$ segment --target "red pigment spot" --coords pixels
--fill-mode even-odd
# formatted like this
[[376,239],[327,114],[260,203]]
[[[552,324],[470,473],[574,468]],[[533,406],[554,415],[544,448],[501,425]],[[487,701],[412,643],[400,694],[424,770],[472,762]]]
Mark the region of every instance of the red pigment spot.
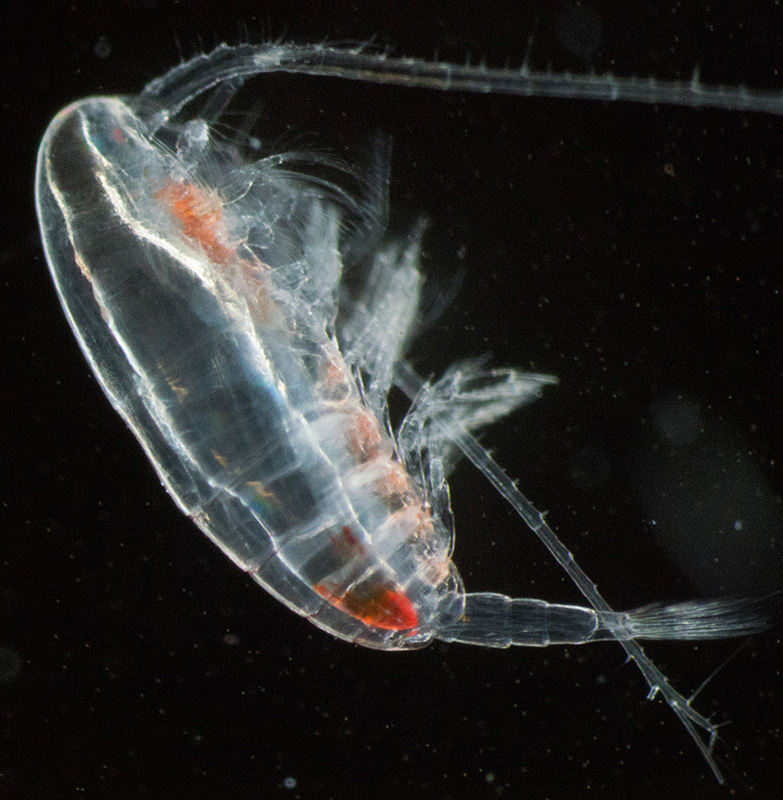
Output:
[[342,529],[343,537],[346,543],[350,546],[355,547],[360,545],[360,541],[349,526],[345,525]]
[[412,603],[402,591],[393,587],[390,583],[372,577],[341,594],[339,588],[329,584],[320,584],[312,587],[316,592],[334,606],[370,627],[388,630],[410,630],[418,625],[418,615]]
[[350,389],[348,385],[348,381],[344,367],[334,359],[330,359],[320,366],[319,385],[326,396],[325,399],[334,402],[340,402],[345,400],[350,393]]
[[379,457],[382,440],[377,421],[374,416],[362,408],[354,416],[350,421],[346,431],[347,443],[359,463],[365,463]]
[[115,127],[112,131],[112,138],[116,144],[120,145],[126,141],[126,137],[124,132],[120,127]]
[[390,505],[405,506],[413,502],[414,494],[408,474],[404,468],[397,462],[389,460],[386,466],[387,470],[385,475],[376,482],[376,488],[381,497]]
[[363,557],[366,553],[366,549],[363,542],[353,531],[350,526],[344,525],[341,529],[341,534],[336,534],[328,531],[333,546],[343,560],[347,560],[358,555]]
[[155,199],[164,202],[173,216],[177,219],[184,234],[190,241],[197,243],[211,260],[218,263],[224,263],[236,257],[234,251],[222,243],[226,238],[226,229],[223,221],[222,206],[217,195],[191,184],[180,182],[171,182],[155,193]]

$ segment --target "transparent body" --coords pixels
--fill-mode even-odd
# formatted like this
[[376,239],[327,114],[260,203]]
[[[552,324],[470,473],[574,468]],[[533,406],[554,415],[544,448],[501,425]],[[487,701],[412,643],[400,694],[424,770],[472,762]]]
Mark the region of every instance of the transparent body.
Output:
[[[696,83],[663,85],[596,77],[573,79],[427,64],[323,47],[223,47],[178,66],[130,100],[102,96],[79,101],[60,112],[48,128],[39,153],[35,196],[46,256],[70,325],[107,396],[135,434],[176,503],[232,560],[287,606],[337,637],[381,649],[411,649],[436,639],[496,647],[617,640],[640,667],[654,695],[661,691],[720,778],[712,753],[716,728],[669,685],[635,640],[720,638],[756,632],[766,627],[766,604],[753,601],[709,601],[614,612],[540,515],[470,434],[534,398],[552,377],[458,363],[434,384],[423,384],[402,358],[416,314],[421,280],[418,236],[376,250],[360,297],[349,297],[341,285],[342,257],[349,247],[344,217],[358,218],[358,231],[379,228],[388,157],[380,146],[375,169],[360,200],[342,188],[340,177],[353,178],[351,169],[317,154],[282,153],[246,163],[232,144],[217,144],[210,130],[245,77],[278,69],[433,88],[673,102],[780,111],[780,97],[710,92]],[[591,607],[566,606],[490,593],[466,593],[450,557],[453,541],[447,475],[460,452],[483,472],[560,562]],[[411,408],[397,432],[389,426],[386,396],[393,382],[411,398]],[[201,116],[179,112],[208,91]]]

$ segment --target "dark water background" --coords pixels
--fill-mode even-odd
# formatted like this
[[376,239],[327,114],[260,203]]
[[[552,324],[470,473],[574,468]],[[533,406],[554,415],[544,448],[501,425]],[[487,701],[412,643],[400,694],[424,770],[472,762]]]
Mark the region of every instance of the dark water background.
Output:
[[[687,79],[698,64],[703,82],[782,88],[783,10],[749,12],[747,4],[659,3],[614,12],[608,3],[400,3],[379,12],[360,3],[270,2],[74,2],[4,10],[2,40],[3,209],[0,213],[3,390],[0,562],[0,797],[404,799],[491,798],[778,797],[783,776],[781,633],[774,630],[749,642],[703,691],[696,706],[726,725],[717,751],[728,785],[719,789],[674,715],[660,702],[647,703],[642,678],[616,645],[502,652],[436,644],[412,655],[369,652],[331,639],[280,606],[224,559],[169,501],[137,445],[103,397],[67,328],[39,249],[32,199],[34,157],[45,124],[65,103],[85,95],[134,93],[181,58],[225,40],[374,41],[397,54],[518,65],[529,48],[535,67]],[[441,371],[453,358],[490,351],[494,361],[559,375],[561,385],[484,437],[617,609],[665,599],[764,592],[783,586],[783,373],[782,119],[764,115],[629,105],[453,95],[281,76],[252,83],[248,102],[262,98],[258,134],[267,147],[317,147],[359,159],[376,129],[393,136],[390,231],[400,236],[426,213],[425,270],[444,288],[461,269],[465,280],[454,304],[412,351],[421,372]],[[578,603],[578,594],[482,479],[466,466],[451,481],[457,528],[456,560],[469,588]],[[732,654],[737,642],[648,647],[674,684],[687,694]]]

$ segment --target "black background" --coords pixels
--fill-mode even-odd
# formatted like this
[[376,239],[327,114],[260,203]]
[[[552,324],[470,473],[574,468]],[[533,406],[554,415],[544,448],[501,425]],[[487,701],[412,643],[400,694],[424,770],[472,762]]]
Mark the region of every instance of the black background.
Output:
[[[507,652],[438,644],[411,654],[374,653],[331,639],[280,606],[222,557],[170,503],[138,446],[103,397],[67,328],[39,248],[32,197],[35,152],[46,123],[65,103],[85,95],[134,93],[177,61],[223,41],[373,41],[396,54],[518,66],[530,46],[533,67],[687,79],[698,64],[703,82],[781,88],[783,10],[747,11],[747,4],[645,3],[611,12],[609,3],[464,3],[80,2],[37,2],[2,14],[3,209],[0,213],[2,280],[2,530],[0,546],[0,797],[223,798],[472,798],[779,797],[783,768],[780,628],[748,642],[702,692],[695,705],[726,725],[716,752],[728,782],[720,789],[674,715],[660,702],[647,703],[642,678],[616,645]],[[426,213],[425,270],[444,289],[461,269],[465,277],[455,303],[411,350],[420,372],[439,372],[454,358],[491,351],[494,361],[559,375],[560,385],[484,437],[617,609],[655,600],[770,591],[783,585],[783,425],[782,121],[772,116],[622,104],[464,96],[283,76],[257,80],[244,97],[262,101],[258,133],[267,149],[314,146],[358,160],[376,129],[394,136],[390,231],[400,236]],[[468,588],[578,603],[579,595],[475,471],[463,466],[451,481],[458,536],[455,556]],[[652,645],[646,649],[685,693],[697,687],[740,643]]]

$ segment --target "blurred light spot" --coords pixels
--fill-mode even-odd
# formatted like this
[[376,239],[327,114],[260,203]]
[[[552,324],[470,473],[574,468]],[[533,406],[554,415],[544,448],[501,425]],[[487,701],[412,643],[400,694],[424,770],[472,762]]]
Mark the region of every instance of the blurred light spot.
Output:
[[0,646],[0,684],[5,684],[10,683],[17,678],[21,671],[23,664],[22,659],[16,651],[8,647]]
[[678,395],[668,395],[653,403],[650,409],[654,432],[653,439],[640,437],[630,442],[629,475],[644,518],[655,521],[649,535],[666,554],[678,573],[690,582],[690,591],[705,596],[720,594],[759,594],[780,589],[783,572],[783,553],[774,544],[783,523],[777,491],[753,454],[752,446],[740,431],[728,427],[715,410],[705,412],[696,400]]
[[696,401],[680,395],[669,395],[653,403],[650,409],[654,427],[659,436],[675,447],[684,447],[693,443],[701,434],[703,430],[703,422],[700,404]]
[[560,13],[557,25],[557,34],[561,44],[570,53],[586,62],[591,61],[599,47],[602,39],[603,25],[601,18],[595,10],[576,3],[569,3]]
[[112,49],[111,43],[108,37],[104,35],[99,37],[93,49],[94,53],[99,59],[104,60],[108,58],[111,55]]

